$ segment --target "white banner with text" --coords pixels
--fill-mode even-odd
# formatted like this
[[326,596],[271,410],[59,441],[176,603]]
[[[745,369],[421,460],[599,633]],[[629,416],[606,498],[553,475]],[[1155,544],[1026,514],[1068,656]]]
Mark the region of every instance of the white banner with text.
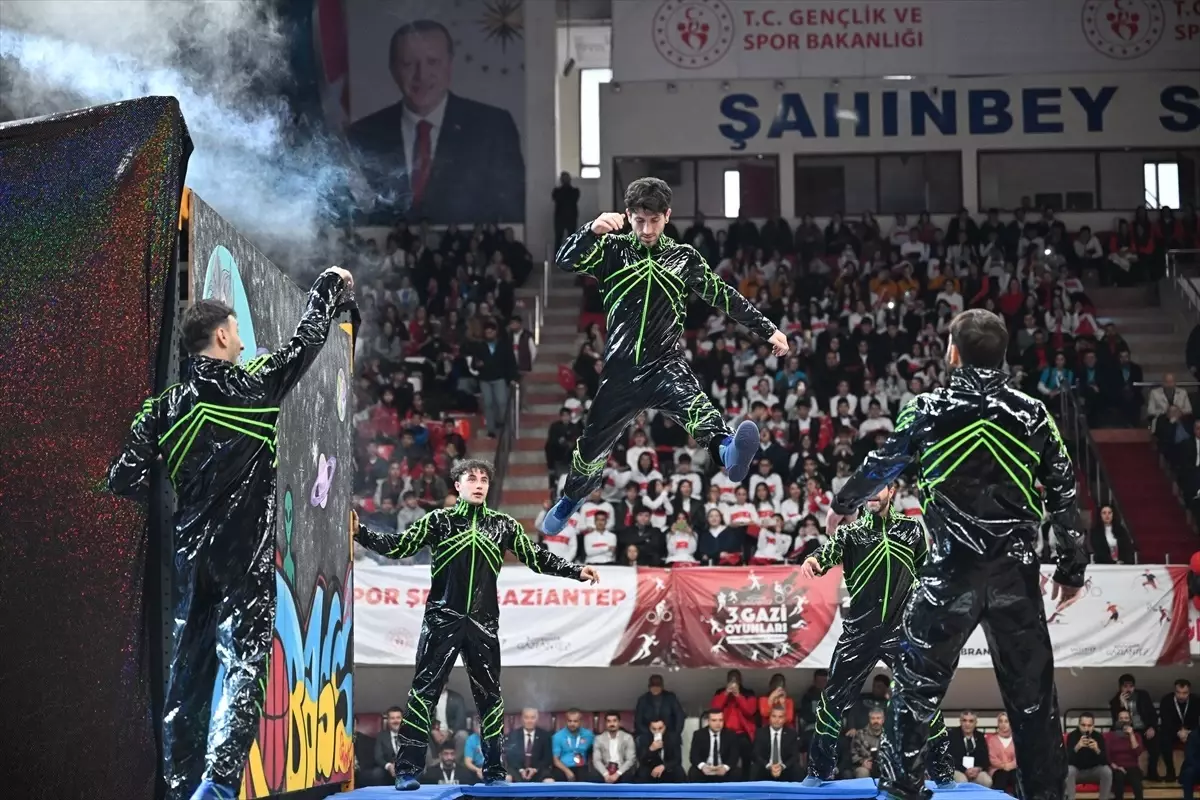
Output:
[[[617,665],[785,669],[828,667],[842,629],[841,610],[849,599],[839,570],[807,582],[794,567],[647,569],[601,567],[601,583],[594,587],[537,574],[522,566],[503,567],[498,580],[502,661],[506,666],[558,666],[591,667]],[[1057,667],[1128,667],[1183,663],[1189,661],[1189,635],[1199,623],[1189,618],[1185,566],[1107,566],[1090,568],[1081,599],[1059,614],[1051,597],[1053,566],[1043,566],[1041,586]],[[361,560],[355,569],[355,661],[361,665],[413,665],[430,575],[428,567],[384,566]],[[984,630],[979,627],[961,650],[961,668],[992,669],[990,649]]]
[[614,0],[612,12],[614,81],[762,78],[833,78],[920,75],[1039,74],[1109,71],[1195,69],[1200,41],[1200,0],[1007,0],[1003,2],[967,2],[963,0],[918,0],[914,2],[876,2],[781,0]]

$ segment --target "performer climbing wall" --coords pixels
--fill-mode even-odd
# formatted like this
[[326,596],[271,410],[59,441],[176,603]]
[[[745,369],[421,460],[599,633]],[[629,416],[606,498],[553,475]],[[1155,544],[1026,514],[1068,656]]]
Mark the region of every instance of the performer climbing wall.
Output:
[[[277,606],[271,666],[258,736],[249,758],[243,783],[246,796],[251,798],[348,780],[353,768],[352,727],[351,551],[348,525],[350,508],[349,477],[352,456],[351,340],[346,330],[335,327],[316,361],[282,405],[278,426],[278,509],[276,564]],[[308,296],[213,210],[193,194],[190,214],[192,297],[220,299],[234,309],[245,348],[244,363],[280,346],[292,335]]]

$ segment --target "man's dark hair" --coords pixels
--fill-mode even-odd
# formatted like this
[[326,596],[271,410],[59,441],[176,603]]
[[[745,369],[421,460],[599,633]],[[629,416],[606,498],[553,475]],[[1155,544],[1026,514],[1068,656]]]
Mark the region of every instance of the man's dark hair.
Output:
[[390,714],[394,712],[403,714],[404,709],[399,706],[393,705],[386,710],[385,714]]
[[610,710],[605,713],[605,717],[606,721],[609,717],[614,717],[618,719],[618,722],[621,718],[621,712],[613,710]]
[[950,335],[952,343],[957,349],[963,366],[992,369],[1002,368],[1008,347],[1009,338],[1006,326],[1002,318],[995,313],[982,309],[969,309],[956,315],[950,325]]
[[569,714],[575,713],[578,714],[582,714],[581,710],[580,709],[576,707],[571,707],[573,708],[568,709],[566,713]]
[[456,745],[452,741],[448,741],[443,743],[440,749],[442,753],[449,752],[456,753],[457,751]]
[[182,344],[189,355],[198,354],[210,345],[213,333],[217,328],[225,324],[234,313],[231,307],[218,300],[205,299],[196,301],[183,315],[182,330]]
[[1131,685],[1136,686],[1136,682],[1134,676],[1129,673],[1125,673],[1120,676],[1118,680],[1118,685],[1119,687],[1128,682]]
[[1085,719],[1089,719],[1094,722],[1095,716],[1090,712],[1084,712],[1079,715],[1079,720],[1082,721]]
[[1191,685],[1189,680],[1180,678],[1175,681],[1174,686],[1178,688],[1190,688]]
[[394,32],[389,43],[389,65],[395,62],[400,41],[404,36],[412,34],[421,35],[421,34],[440,33],[444,38],[446,44],[448,56],[453,59],[454,51],[453,40],[447,28],[437,21],[426,19],[420,19],[403,25]]
[[660,179],[651,177],[637,179],[630,183],[625,192],[624,197],[625,208],[630,211],[643,211],[656,214],[663,214],[670,208],[672,199],[672,190],[666,182]]
[[489,482],[494,479],[494,467],[490,462],[479,459],[465,459],[453,467],[450,475],[452,483],[456,483],[471,472],[476,471],[481,471],[487,475]]

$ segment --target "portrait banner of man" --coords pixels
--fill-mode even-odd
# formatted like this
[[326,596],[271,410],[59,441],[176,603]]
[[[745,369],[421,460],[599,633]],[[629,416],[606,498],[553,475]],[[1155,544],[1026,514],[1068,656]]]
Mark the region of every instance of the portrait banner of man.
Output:
[[426,0],[367,0],[344,5],[348,51],[349,139],[362,172],[375,196],[375,214],[441,223],[522,223],[524,218],[525,174],[521,133],[525,114],[525,51],[521,0],[467,0],[433,3]]

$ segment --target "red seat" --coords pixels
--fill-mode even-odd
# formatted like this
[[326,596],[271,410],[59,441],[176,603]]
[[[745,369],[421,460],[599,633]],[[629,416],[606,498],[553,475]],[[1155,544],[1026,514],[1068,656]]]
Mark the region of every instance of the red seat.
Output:
[[629,733],[633,733],[635,726],[635,715],[633,710],[627,710],[620,713],[621,727]]
[[354,728],[356,732],[371,736],[377,736],[382,727],[382,715],[378,713],[359,713],[355,715]]

